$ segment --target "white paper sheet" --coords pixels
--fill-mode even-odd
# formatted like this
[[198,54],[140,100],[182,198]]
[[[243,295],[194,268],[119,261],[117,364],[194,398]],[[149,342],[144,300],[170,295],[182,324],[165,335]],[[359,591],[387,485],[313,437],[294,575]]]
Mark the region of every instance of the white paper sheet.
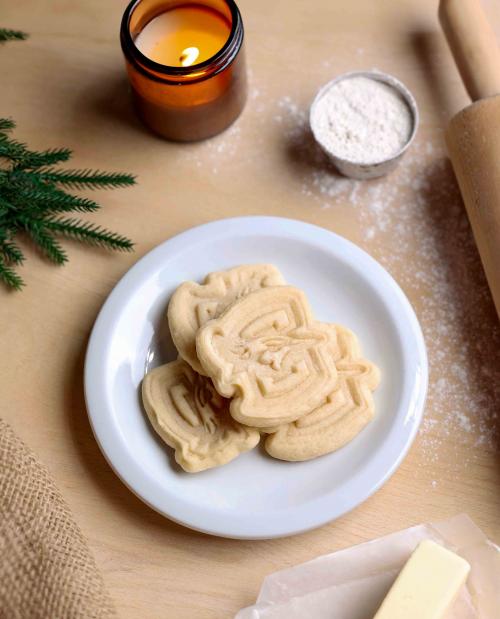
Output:
[[399,572],[419,542],[425,539],[431,539],[447,547],[468,560],[472,568],[467,584],[461,591],[455,603],[448,613],[447,619],[500,619],[500,551],[465,514],[440,523],[420,525],[385,537],[315,559],[306,563],[270,575],[264,580],[256,605],[244,609],[237,614],[235,619],[372,619]]

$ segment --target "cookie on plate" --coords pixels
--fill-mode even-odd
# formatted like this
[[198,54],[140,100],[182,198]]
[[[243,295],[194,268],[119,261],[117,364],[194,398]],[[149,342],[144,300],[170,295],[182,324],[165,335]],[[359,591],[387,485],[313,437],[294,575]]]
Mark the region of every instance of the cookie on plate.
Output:
[[255,290],[265,287],[272,286],[284,285],[286,281],[275,266],[268,264],[238,266],[225,271],[215,272],[208,275],[202,284],[190,281],[185,282],[178,287],[172,296],[168,308],[168,322],[173,341],[181,357],[190,364],[200,375],[205,373],[197,357],[196,350],[196,333],[206,322],[217,317],[231,304],[236,300]]
[[253,292],[235,302],[218,318],[210,321],[197,334],[196,345],[198,358],[206,373],[211,377],[218,392],[225,397],[231,398],[230,413],[237,421],[259,428],[271,427],[293,421],[320,405],[336,386],[337,372],[332,350],[336,345],[334,330],[315,321],[306,297],[302,291],[289,286],[263,288]]
[[338,376],[338,382],[335,388],[325,399],[323,403],[308,414],[294,422],[279,427],[275,433],[269,435],[265,442],[265,449],[273,457],[284,460],[299,461],[311,459],[335,451],[355,438],[374,416],[375,409],[372,392],[379,385],[380,373],[377,367],[362,357],[356,336],[349,330],[341,326],[331,325],[331,329],[336,331],[338,347],[335,353]]
[[260,434],[256,429],[238,424],[229,413],[229,402],[217,393],[210,380],[197,374],[188,364],[181,359],[158,367],[146,374],[142,384],[142,395],[144,406],[152,426],[164,441],[175,450],[175,460],[186,472],[197,472],[224,464],[256,446],[260,439]]

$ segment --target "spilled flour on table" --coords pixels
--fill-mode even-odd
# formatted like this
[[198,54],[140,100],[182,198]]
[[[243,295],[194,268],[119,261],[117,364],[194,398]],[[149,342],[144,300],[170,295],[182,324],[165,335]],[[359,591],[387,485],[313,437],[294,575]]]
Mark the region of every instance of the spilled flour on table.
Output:
[[[308,108],[289,95],[272,100],[258,88],[250,92],[251,114],[259,116],[259,122],[273,124],[286,141],[288,150],[294,153],[293,182],[297,183],[306,208],[330,209],[334,218],[336,209],[355,208],[365,248],[392,273],[405,291],[415,302],[415,309],[423,329],[429,356],[430,382],[425,417],[420,429],[417,449],[421,449],[429,465],[440,463],[440,447],[446,438],[453,437],[455,468],[465,466],[474,453],[470,447],[498,450],[500,443],[500,329],[466,215],[442,139],[426,142],[419,135],[397,169],[389,176],[369,181],[356,181],[337,175],[313,141],[308,128]],[[256,153],[245,150],[245,140],[253,126],[244,118],[218,137],[203,143],[186,155],[198,166],[209,164],[214,175],[238,155],[238,165],[245,165]]]

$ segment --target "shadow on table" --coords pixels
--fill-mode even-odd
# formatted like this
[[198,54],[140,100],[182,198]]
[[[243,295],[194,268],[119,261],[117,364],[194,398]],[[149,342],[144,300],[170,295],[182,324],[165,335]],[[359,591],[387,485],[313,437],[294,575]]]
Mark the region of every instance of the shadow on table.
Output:
[[152,135],[141,122],[134,111],[130,93],[130,87],[126,75],[123,70],[118,70],[110,75],[107,80],[100,79],[95,83],[95,89],[93,85],[87,87],[85,98],[85,107],[92,114],[116,123],[117,121],[123,126],[135,131]]
[[[436,247],[439,252],[442,264],[446,265],[448,282],[454,296],[454,303],[463,336],[458,345],[465,347],[468,364],[466,378],[471,395],[471,405],[477,406],[477,422],[479,433],[479,442],[483,440],[498,450],[500,460],[500,356],[500,328],[498,319],[458,186],[449,159],[443,158],[432,163],[423,176],[427,180],[419,195],[425,208],[423,215],[431,221],[436,235]],[[450,79],[450,69],[456,71],[450,54],[448,59],[442,52],[449,51],[444,36],[439,29],[415,31],[410,34],[410,45],[425,74],[429,98],[437,115],[442,118],[443,129],[460,107],[468,104],[467,97],[457,103],[457,94]],[[467,415],[473,418],[475,410],[467,410]]]
[[[450,86],[450,70],[457,71],[455,67],[444,36],[440,29],[434,30],[421,30],[410,33],[409,39],[410,47],[417,58],[425,75],[425,82],[428,86],[428,91],[437,116],[443,118],[443,125],[451,119],[452,115],[459,111],[460,103],[457,107],[457,94]],[[464,98],[463,106],[468,102]]]
[[327,174],[339,180],[347,180],[336,169],[329,159],[316,142],[308,124],[298,126],[292,131],[284,134],[284,143],[283,147],[289,164],[300,176],[313,172],[317,174]]
[[115,138],[117,133],[123,133],[123,138],[129,140],[133,137],[138,138],[143,137],[149,145],[153,142],[164,144],[165,140],[157,135],[144,125],[134,110],[129,82],[124,68],[119,65],[111,71],[104,69],[90,78],[70,95],[72,98],[70,108],[75,118],[75,129],[79,129],[84,140],[91,136],[99,135],[99,139],[112,134]]
[[474,409],[465,411],[470,419],[477,413],[478,444],[484,443],[485,448],[496,448],[500,457],[500,325],[465,210],[449,159],[441,159],[430,165],[425,175],[427,182],[419,195],[426,210],[423,215],[431,220],[437,241],[435,245],[442,263],[446,268],[447,283],[452,292],[454,307],[462,336],[455,344],[465,352],[467,363],[467,376],[457,378],[466,380]]

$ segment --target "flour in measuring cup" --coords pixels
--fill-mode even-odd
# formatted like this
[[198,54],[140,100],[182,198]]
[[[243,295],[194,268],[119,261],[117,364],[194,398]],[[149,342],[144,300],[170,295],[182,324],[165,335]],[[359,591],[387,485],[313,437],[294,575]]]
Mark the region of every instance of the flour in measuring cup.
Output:
[[311,119],[311,123],[315,136],[328,151],[338,157],[354,163],[365,164],[373,164],[394,158],[410,139],[413,127],[413,118],[410,108],[395,88],[381,81],[363,76],[353,76],[341,80],[332,84],[315,103]]

